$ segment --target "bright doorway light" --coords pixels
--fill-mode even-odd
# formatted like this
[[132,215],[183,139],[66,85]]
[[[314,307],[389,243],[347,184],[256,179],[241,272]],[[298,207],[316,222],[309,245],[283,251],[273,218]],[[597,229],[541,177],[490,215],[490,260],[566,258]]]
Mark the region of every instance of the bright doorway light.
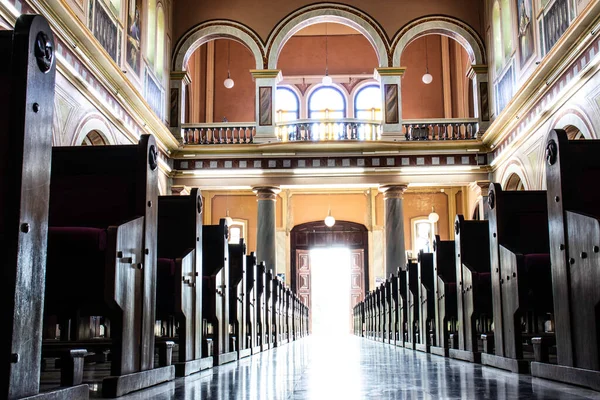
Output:
[[310,251],[311,279],[311,294],[312,334],[317,335],[347,335],[350,331],[350,275],[351,259],[350,250],[346,248],[327,248],[325,249],[314,249]]

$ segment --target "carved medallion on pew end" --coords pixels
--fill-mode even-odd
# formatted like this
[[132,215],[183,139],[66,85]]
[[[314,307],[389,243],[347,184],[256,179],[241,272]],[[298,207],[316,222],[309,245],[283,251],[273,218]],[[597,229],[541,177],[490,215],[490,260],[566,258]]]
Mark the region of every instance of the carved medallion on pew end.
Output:
[[554,140],[550,140],[547,145],[545,153],[547,162],[550,166],[555,164],[557,156],[557,145],[555,141]]
[[148,158],[148,162],[150,167],[152,171],[156,170],[158,166],[158,153],[155,145],[151,145],[149,151]]
[[490,191],[488,195],[488,200],[487,198],[488,205],[490,209],[494,209],[495,205],[495,193],[494,191]]
[[197,200],[197,212],[198,214],[202,214],[203,208],[203,201],[201,196],[199,196]]
[[35,55],[38,67],[43,73],[48,73],[51,69],[54,58],[54,54],[52,40],[43,32],[38,32],[36,39],[35,50]]
[[460,224],[458,220],[456,220],[454,226],[456,236],[457,235],[460,233]]

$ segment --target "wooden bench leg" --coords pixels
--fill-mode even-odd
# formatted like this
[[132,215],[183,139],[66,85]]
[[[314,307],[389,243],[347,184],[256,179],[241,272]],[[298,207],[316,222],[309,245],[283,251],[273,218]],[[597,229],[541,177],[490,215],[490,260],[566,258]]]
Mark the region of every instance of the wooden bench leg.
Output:
[[549,362],[549,352],[550,342],[546,339],[542,337],[533,337],[532,341],[534,353],[534,358],[536,362],[547,363]]
[[172,341],[166,341],[159,344],[159,367],[166,367],[172,365],[172,358],[173,348],[176,344]]
[[74,349],[65,351],[61,358],[61,386],[66,386],[68,387],[80,385],[82,383],[83,377],[84,357],[87,352],[85,349]]

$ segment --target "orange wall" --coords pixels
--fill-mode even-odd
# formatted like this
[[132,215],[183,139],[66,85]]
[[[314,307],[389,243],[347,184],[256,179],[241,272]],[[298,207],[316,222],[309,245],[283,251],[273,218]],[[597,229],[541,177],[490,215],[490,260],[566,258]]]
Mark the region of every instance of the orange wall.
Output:
[[435,211],[439,214],[440,218],[437,224],[437,228],[436,232],[442,240],[448,240],[449,235],[448,208],[448,196],[444,193],[437,192],[435,193],[408,193],[404,195],[404,221],[405,243],[407,251],[412,249],[411,220],[417,217],[427,217],[432,210],[432,206],[435,207]]
[[323,220],[327,215],[330,204],[331,206],[331,211],[336,220],[342,220],[354,222],[369,226],[367,207],[368,203],[367,195],[362,193],[354,194],[294,194],[291,198],[292,222],[292,226],[319,220]]
[[[250,51],[243,45],[237,42],[228,40],[215,40],[215,70],[213,122],[221,122],[225,116],[229,122],[251,122],[255,120],[255,84],[249,71],[255,68],[255,61]],[[188,65],[191,78],[190,122],[195,123],[206,122],[205,114],[206,108],[206,43],[193,54]],[[228,89],[222,84],[227,77],[227,63],[228,43],[230,43],[230,74],[235,83],[233,88]]]
[[[220,219],[225,217],[228,208],[230,217],[234,219],[241,219],[247,221],[247,234],[246,241],[248,253],[256,250],[257,224],[258,208],[257,197],[253,194],[237,195],[227,194],[208,194],[212,197],[211,204],[211,224],[218,224]],[[279,196],[276,202],[276,227],[282,227],[282,200]]]
[[[341,36],[328,36],[327,40],[328,54],[328,68],[330,74],[371,74],[378,65],[376,53],[372,46],[363,35],[351,35]],[[277,67],[282,70],[283,76],[298,75],[324,75],[326,65],[325,58],[325,36],[293,36],[285,45],[280,55]]]
[[[401,66],[407,68],[402,80],[401,86],[402,94],[402,119],[434,118],[444,118],[444,112],[442,77],[441,42],[439,35],[428,35],[409,44],[403,53],[401,60]],[[432,84],[427,85],[422,82],[422,78],[426,70],[426,41],[429,71],[433,78]]]
[[[255,84],[249,71],[256,67],[254,58],[249,50],[243,45],[233,41],[227,40],[217,40],[215,52],[215,87],[214,120],[216,122],[222,121],[223,117],[227,117],[230,122],[250,122],[255,120]],[[223,82],[227,77],[227,47],[228,41],[231,45],[230,52],[230,67],[231,77],[235,83],[234,87],[231,89],[224,88]]]
[[[177,43],[181,35],[197,24],[207,21],[219,19],[233,20],[244,24],[256,32],[265,41],[278,22],[297,9],[313,4],[315,0],[288,0],[284,1],[264,0],[249,1],[245,0],[223,0],[215,2],[192,0],[179,0],[174,2],[173,25],[173,44]],[[345,0],[344,3],[365,12],[377,21],[384,30],[387,36],[391,37],[410,21],[429,15],[447,15],[460,19],[480,32],[484,3],[478,0],[449,1],[445,0],[429,0],[425,1],[403,0],[392,1],[388,0]]]

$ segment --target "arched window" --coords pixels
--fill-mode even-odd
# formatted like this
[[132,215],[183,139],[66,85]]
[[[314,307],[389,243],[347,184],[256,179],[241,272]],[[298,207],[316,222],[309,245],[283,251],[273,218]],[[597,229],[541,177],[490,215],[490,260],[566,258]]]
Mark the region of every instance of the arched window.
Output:
[[146,43],[146,58],[150,64],[154,65],[155,59],[156,33],[156,0],[147,0],[147,20],[146,26],[147,30]]
[[332,119],[345,118],[346,114],[346,104],[345,97],[340,90],[332,87],[323,86],[323,87],[316,89],[310,96],[308,102],[308,117],[315,119]]
[[493,30],[492,34],[493,38],[494,56],[494,61],[496,70],[502,69],[503,61],[503,53],[502,42],[501,27],[500,6],[498,1],[496,1],[493,6],[492,17]]
[[524,186],[522,181],[520,177],[515,173],[513,173],[509,178],[506,183],[505,186],[505,190],[520,191],[524,190]]
[[585,140],[585,137],[581,131],[576,126],[572,125],[567,125],[564,129],[566,133],[569,140]]
[[382,96],[380,86],[376,85],[368,85],[359,90],[355,97],[354,103],[355,115],[356,119],[381,120],[382,118]]
[[432,225],[426,216],[413,221],[412,233],[414,254],[418,254],[421,249],[425,252],[431,252],[433,248],[432,245],[433,241],[432,234]]
[[300,115],[299,99],[297,95],[291,89],[283,87],[279,87],[276,91],[276,99],[275,99],[277,119],[278,122],[282,122],[291,121],[299,119]]
[[104,138],[98,131],[94,130],[91,130],[86,136],[81,144],[83,146],[92,146],[107,145],[107,144]]
[[513,48],[512,15],[511,8],[511,4],[510,0],[502,0],[501,7],[502,31],[502,38],[504,49],[504,58],[506,59],[510,57],[512,53]]
[[155,70],[159,78],[162,80],[164,74],[165,62],[165,14],[162,5],[157,8],[156,31],[156,55]]
[[229,237],[228,244],[239,244],[240,239],[246,238],[246,221],[242,220],[238,220],[234,219],[230,226],[228,227],[229,231]]

